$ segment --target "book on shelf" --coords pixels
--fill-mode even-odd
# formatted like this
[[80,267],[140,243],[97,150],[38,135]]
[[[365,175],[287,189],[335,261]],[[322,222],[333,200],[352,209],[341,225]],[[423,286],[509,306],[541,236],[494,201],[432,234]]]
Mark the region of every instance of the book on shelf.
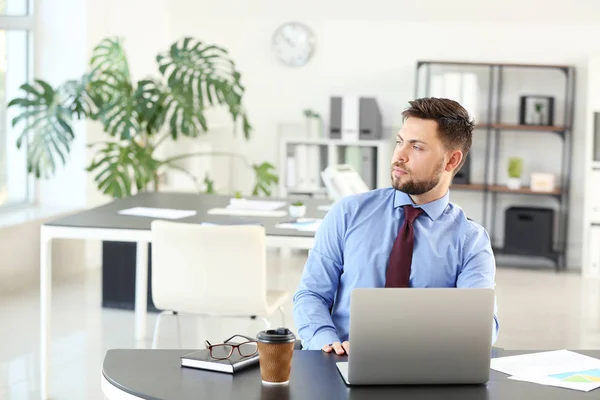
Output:
[[233,374],[238,371],[257,364],[259,360],[259,354],[257,353],[251,356],[242,357],[236,350],[228,359],[221,360],[212,358],[208,349],[205,349],[192,352],[181,356],[181,366],[185,367],[208,370]]

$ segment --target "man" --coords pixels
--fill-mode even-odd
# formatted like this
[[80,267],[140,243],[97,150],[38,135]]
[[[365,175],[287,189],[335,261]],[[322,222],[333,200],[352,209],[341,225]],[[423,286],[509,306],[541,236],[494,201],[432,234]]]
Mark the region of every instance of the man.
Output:
[[[298,289],[294,296],[294,317],[304,348],[340,354],[349,353],[350,293],[355,287],[420,287],[495,288],[495,262],[488,234],[483,227],[469,220],[461,209],[449,203],[449,187],[453,177],[463,164],[471,146],[473,125],[466,110],[454,100],[435,98],[423,98],[410,102],[410,107],[403,112],[404,125],[398,133],[391,168],[392,186],[346,197],[337,202],[326,215],[315,237],[315,243],[309,254]],[[499,322],[494,314],[492,343],[496,341]],[[390,310],[373,310],[373,312],[390,312]]]

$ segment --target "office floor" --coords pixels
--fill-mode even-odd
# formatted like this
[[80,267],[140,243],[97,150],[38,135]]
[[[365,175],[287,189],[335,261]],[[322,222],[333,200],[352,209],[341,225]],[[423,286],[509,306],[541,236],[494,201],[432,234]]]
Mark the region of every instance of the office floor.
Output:
[[[509,349],[600,348],[600,281],[581,279],[577,273],[558,274],[551,271],[522,270],[517,268],[499,268],[497,275],[497,292],[501,330],[497,345]],[[133,338],[134,312],[101,309],[101,271],[91,271],[65,281],[55,283],[53,288],[51,389],[52,399],[103,399],[99,384],[101,364],[106,350],[112,348],[132,348],[150,345],[150,338],[144,343],[136,343]],[[39,399],[39,291],[33,287],[30,291],[0,298],[0,399]],[[235,333],[253,334],[262,329],[262,322],[247,319],[221,320],[206,318],[182,317],[182,348],[196,348],[205,339],[219,341]],[[269,288],[295,290],[306,255],[294,253],[289,257],[281,258],[278,253],[269,254]],[[177,347],[175,322],[165,317],[159,346],[163,348]],[[286,306],[288,325],[294,330],[290,300]],[[150,314],[147,331],[151,336],[156,315]],[[274,325],[280,325],[280,316],[275,314],[272,320]]]

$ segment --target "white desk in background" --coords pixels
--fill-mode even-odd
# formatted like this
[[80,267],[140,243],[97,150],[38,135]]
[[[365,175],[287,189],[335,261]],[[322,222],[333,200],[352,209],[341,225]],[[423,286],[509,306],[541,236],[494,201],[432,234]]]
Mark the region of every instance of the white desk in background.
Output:
[[[48,371],[50,363],[49,349],[51,328],[52,276],[52,264],[51,244],[53,239],[73,239],[133,242],[137,243],[135,296],[135,340],[145,340],[146,334],[148,267],[148,244],[151,240],[150,224],[154,218],[120,214],[119,211],[140,207],[152,209],[195,210],[195,214],[177,221],[193,223],[209,222],[214,223],[260,222],[266,229],[266,244],[270,247],[297,249],[311,249],[314,239],[314,232],[291,229],[275,228],[278,223],[288,221],[290,216],[271,217],[228,215],[216,215],[207,213],[211,209],[227,207],[230,202],[231,196],[169,193],[142,193],[128,198],[116,200],[108,204],[47,223],[41,227],[40,242],[40,311],[41,315],[40,386],[42,399],[49,399]],[[303,199],[307,207],[307,217],[322,218],[325,214],[323,207],[331,202],[325,199]],[[285,199],[276,199],[283,201],[289,201]]]

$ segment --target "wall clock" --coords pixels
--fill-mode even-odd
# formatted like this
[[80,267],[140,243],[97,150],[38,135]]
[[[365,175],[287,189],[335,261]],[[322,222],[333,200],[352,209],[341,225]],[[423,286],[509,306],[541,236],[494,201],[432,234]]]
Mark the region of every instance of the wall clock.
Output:
[[286,65],[294,67],[300,67],[305,65],[311,58],[315,49],[316,39],[314,34],[310,28],[304,24],[299,22],[287,22],[279,27],[273,34],[272,43],[274,51],[280,60]]

